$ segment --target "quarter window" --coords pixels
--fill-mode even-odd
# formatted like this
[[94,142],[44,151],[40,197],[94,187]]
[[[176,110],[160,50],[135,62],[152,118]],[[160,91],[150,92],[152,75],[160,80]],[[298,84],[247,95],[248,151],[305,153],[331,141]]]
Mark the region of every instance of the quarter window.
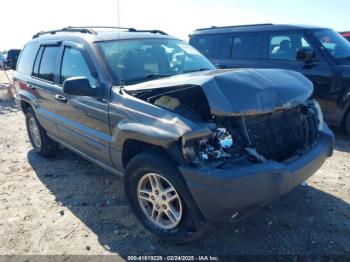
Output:
[[296,61],[296,57],[297,51],[301,48],[307,48],[313,50],[311,46],[308,41],[304,38],[302,34],[298,33],[292,34],[278,34],[270,35],[269,40],[269,59],[276,60],[285,60]]
[[38,44],[36,44],[32,43],[25,46],[20,57],[20,60],[18,66],[17,71],[22,73],[24,74],[31,75],[33,68],[34,60],[38,50]]
[[44,49],[42,56],[40,65],[39,70],[38,77],[45,80],[52,82],[54,82],[54,73],[57,56],[59,48],[60,47],[54,46],[46,46]]
[[71,77],[86,77],[89,81],[91,86],[96,86],[96,80],[91,73],[91,72],[82,53],[78,50],[73,48],[67,47],[65,47],[61,68],[60,81],[61,84],[67,79]]

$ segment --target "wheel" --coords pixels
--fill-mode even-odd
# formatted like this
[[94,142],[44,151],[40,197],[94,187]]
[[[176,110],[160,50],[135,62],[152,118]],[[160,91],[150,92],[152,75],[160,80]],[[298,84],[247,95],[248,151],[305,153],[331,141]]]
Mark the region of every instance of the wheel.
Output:
[[149,150],[141,153],[133,158],[128,164],[126,169],[124,183],[126,195],[130,205],[135,215],[144,227],[165,241],[181,244],[191,241],[202,235],[207,226],[206,222],[195,203],[180,172],[173,161],[172,161],[159,151]]
[[350,136],[350,111],[349,111],[346,116],[344,124],[345,124],[345,129],[348,135]]
[[49,157],[54,155],[57,151],[58,147],[58,143],[54,141],[50,138],[47,136],[46,132],[41,126],[37,120],[34,112],[30,107],[25,114],[26,118],[26,125],[29,138],[33,148],[38,154],[44,157]]

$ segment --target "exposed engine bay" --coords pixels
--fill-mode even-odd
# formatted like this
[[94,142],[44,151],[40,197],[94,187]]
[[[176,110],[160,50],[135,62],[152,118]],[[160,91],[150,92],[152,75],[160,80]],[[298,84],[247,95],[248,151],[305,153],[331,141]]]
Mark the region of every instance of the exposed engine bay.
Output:
[[200,87],[196,86],[184,86],[175,88],[167,87],[159,89],[143,90],[130,92],[130,94],[143,100],[173,112],[192,121],[198,121],[207,123],[208,127],[212,132],[211,135],[199,138],[189,139],[183,142],[182,149],[184,157],[191,164],[200,166],[207,165],[218,167],[245,159],[251,162],[264,162],[271,160],[282,162],[302,154],[308,151],[317,144],[318,136],[318,129],[319,125],[323,120],[318,119],[319,111],[317,102],[310,100],[302,104],[282,109],[278,109],[269,113],[260,113],[235,116],[216,116],[211,113],[209,104],[206,96]]

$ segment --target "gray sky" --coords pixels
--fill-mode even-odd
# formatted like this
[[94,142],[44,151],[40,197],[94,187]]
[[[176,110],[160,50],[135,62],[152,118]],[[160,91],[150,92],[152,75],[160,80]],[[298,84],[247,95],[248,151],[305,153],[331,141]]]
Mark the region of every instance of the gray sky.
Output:
[[[350,21],[348,17],[350,12],[350,0],[344,0],[228,0],[120,0],[120,26],[127,26],[142,29],[158,29],[163,30],[177,37],[187,40],[188,34],[195,29],[215,25],[230,25],[271,22],[276,23],[307,24],[330,27],[339,30],[350,30]],[[118,26],[117,0],[58,0],[6,0],[1,2],[1,17],[3,22],[0,26],[1,35],[0,50],[12,48],[21,48],[37,31],[61,28],[69,25],[73,26],[92,25]]]

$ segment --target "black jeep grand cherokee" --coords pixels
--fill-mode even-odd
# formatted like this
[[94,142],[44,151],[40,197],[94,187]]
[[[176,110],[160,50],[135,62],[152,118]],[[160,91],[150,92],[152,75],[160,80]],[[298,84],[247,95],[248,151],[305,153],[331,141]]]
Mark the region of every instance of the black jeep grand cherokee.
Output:
[[14,78],[18,103],[25,114],[29,137],[35,151],[42,156],[52,156],[61,144],[115,174],[124,176],[125,189],[130,206],[141,223],[149,230],[167,241],[186,242],[200,235],[205,228],[206,221],[217,222],[233,220],[244,215],[246,210],[260,206],[291,190],[316,172],[333,151],[333,135],[324,122],[320,108],[316,101],[309,99],[313,89],[311,82],[298,73],[284,70],[218,70],[204,57],[186,43],[156,30],[146,32],[133,29],[69,28],[39,33],[23,48]]

